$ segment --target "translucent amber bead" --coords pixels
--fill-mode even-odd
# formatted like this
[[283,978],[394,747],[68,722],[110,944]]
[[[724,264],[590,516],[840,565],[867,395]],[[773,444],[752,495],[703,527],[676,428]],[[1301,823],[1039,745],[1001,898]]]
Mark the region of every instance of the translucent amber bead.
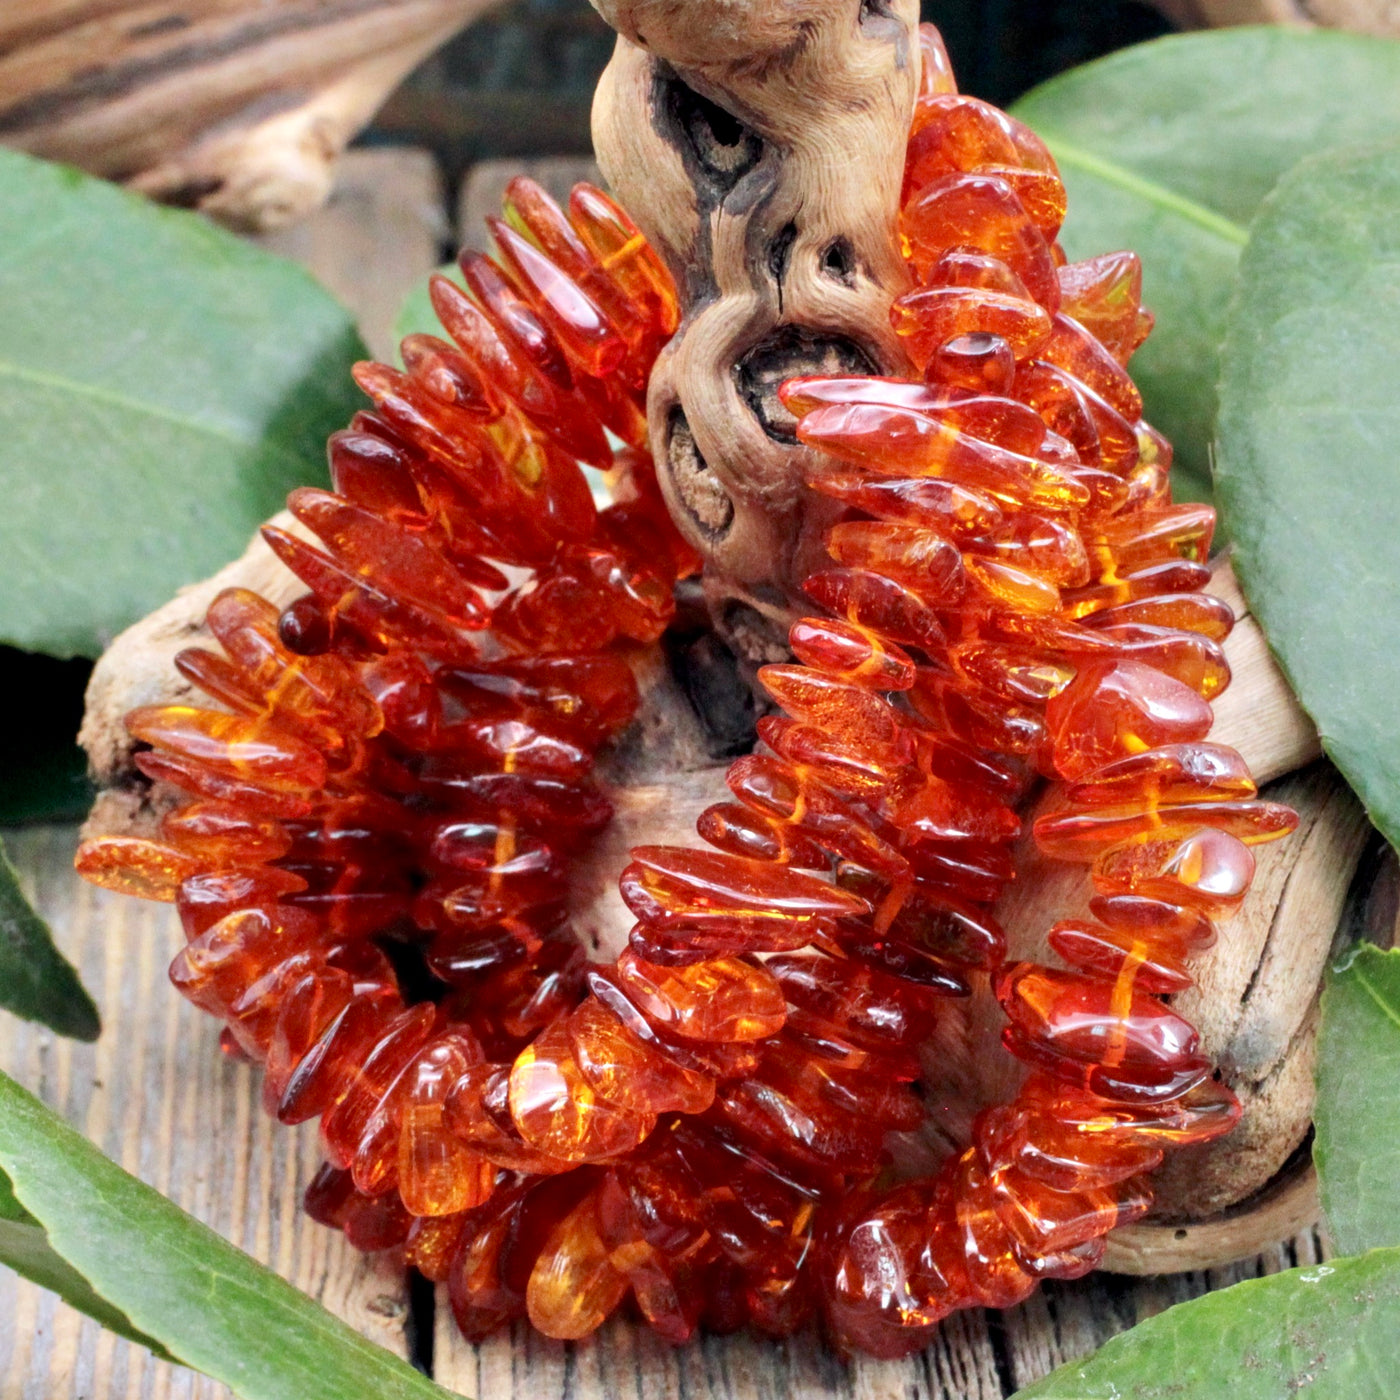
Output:
[[950,1262],[966,1282],[962,1301],[996,1307],[1011,1307],[1024,1300],[1034,1290],[1036,1279],[1019,1264],[1013,1239],[998,1215],[992,1184],[979,1162],[976,1149],[968,1149],[957,1161],[952,1174],[951,1210],[953,1234]]
[[1090,627],[1112,626],[1125,623],[1177,628],[1198,633],[1217,642],[1224,641],[1234,626],[1234,616],[1230,607],[1222,600],[1203,594],[1162,594],[1104,609],[1084,619]]
[[164,902],[174,901],[182,883],[196,873],[197,863],[190,857],[175,849],[141,838],[111,838],[84,843],[79,849],[75,864],[79,873],[94,884],[136,897]]
[[[330,1161],[346,1169],[356,1163],[362,1138],[381,1102],[429,1038],[436,1016],[435,1007],[423,1005],[403,1011],[379,1028],[341,1097],[321,1120],[321,1138]],[[358,1163],[363,1175],[375,1173],[388,1162],[383,1158]]]
[[126,726],[134,738],[180,756],[230,778],[280,790],[303,792],[323,786],[327,772],[324,758],[316,749],[262,719],[185,706],[165,706],[133,710],[126,718]]
[[1124,996],[1115,982],[1020,963],[1002,974],[995,991],[1013,1026],[1029,1039],[1041,1041],[1058,1056],[1130,1068],[1179,1065],[1194,1059],[1200,1038],[1185,1020],[1149,994],[1130,987]]
[[854,624],[876,628],[891,642],[908,646],[935,648],[944,640],[944,629],[928,603],[917,594],[897,582],[866,570],[824,570],[812,575],[804,582],[804,590],[813,601]]
[[1142,268],[1139,258],[1131,252],[1117,252],[1062,266],[1058,271],[1062,310],[1086,328],[1124,365],[1152,329],[1153,316],[1141,307]]
[[800,421],[797,434],[806,444],[890,477],[928,475],[947,477],[1016,506],[1037,505],[1065,508],[1087,503],[1090,494],[1059,466],[984,440],[946,424],[932,414],[874,403],[818,408]]
[[1297,827],[1297,814],[1280,803],[1228,801],[1181,802],[1173,805],[1135,804],[1123,809],[1040,817],[1034,827],[1037,844],[1044,853],[1058,859],[1092,861],[1101,851],[1143,838],[1187,834],[1205,827],[1227,832],[1249,845],[1264,843],[1290,834]]
[[1143,991],[1158,994],[1170,994],[1181,991],[1193,984],[1191,978],[1172,948],[1163,949],[1144,939],[1087,921],[1062,921],[1049,930],[1048,941],[1052,949],[1071,965],[1088,972],[1112,978],[1128,977]]
[[624,1297],[629,1287],[627,1278],[614,1267],[598,1231],[593,1199],[588,1197],[557,1225],[530,1274],[527,1293],[527,1305],[531,1322],[542,1334],[560,1340],[575,1340],[594,1332]]
[[629,951],[618,960],[620,983],[630,998],[656,1026],[689,1040],[722,1042],[762,1040],[780,1029],[785,1017],[785,1003],[778,984],[764,967],[731,956],[679,968],[665,968],[645,963]]
[[723,925],[760,934],[766,925],[798,921],[811,925],[820,921],[868,912],[866,902],[813,876],[782,867],[701,850],[660,847],[639,847],[632,850],[633,862],[622,874],[620,885],[623,898],[639,919],[663,927]]
[[1059,282],[1046,240],[1007,181],[998,175],[975,171],[958,171],[933,180],[902,210],[901,230],[910,248],[915,272],[922,275],[951,248],[973,246],[1008,264],[1038,303],[1053,311],[1059,304]]
[[1229,833],[1208,828],[1181,840],[1144,838],[1099,856],[1093,866],[1093,883],[1103,894],[1134,893],[1153,899],[1194,907],[1213,918],[1227,917],[1237,910],[1253,878],[1255,862],[1247,846]]
[[398,1187],[407,1210],[415,1216],[451,1216],[484,1204],[495,1184],[496,1169],[465,1146],[447,1128],[444,1109],[450,1088],[482,1055],[474,1038],[459,1033],[439,1038],[425,1049],[408,1073],[398,1149]]
[[914,681],[914,663],[899,647],[886,644],[875,632],[846,623],[805,619],[793,624],[789,640],[795,654],[805,664],[824,671],[842,680],[863,685],[875,690],[895,691],[909,688]]
[[596,1000],[585,1001],[569,1018],[568,1026],[574,1057],[584,1077],[603,1098],[631,1111],[659,1113],[675,1111],[693,1114],[703,1112],[714,1099],[715,1078],[677,1063],[633,1036],[612,1011]]
[[511,1119],[527,1141],[539,1151],[571,1163],[605,1160],[633,1149],[645,1138],[655,1123],[655,1111],[626,1109],[601,1097],[584,1076],[576,1060],[566,1026],[561,1019],[539,1036],[518,1057],[510,1072],[509,1099]]
[[1008,392],[1014,384],[1016,368],[1015,352],[1010,342],[1001,335],[980,331],[957,335],[939,345],[928,358],[924,373],[931,380],[955,384],[974,392],[1000,394]]
[[1214,719],[1209,705],[1191,688],[1135,661],[1089,665],[1081,670],[1072,683],[1050,701],[1046,710],[1047,737],[1052,745],[1055,770],[1066,779],[1084,779],[1105,764],[1161,746],[1204,740]]

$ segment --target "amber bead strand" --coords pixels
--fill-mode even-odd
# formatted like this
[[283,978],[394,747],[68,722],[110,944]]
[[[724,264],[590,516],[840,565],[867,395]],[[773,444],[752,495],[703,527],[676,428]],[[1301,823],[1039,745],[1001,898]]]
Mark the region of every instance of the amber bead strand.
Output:
[[[640,849],[622,884],[639,926],[615,967],[586,967],[561,915],[563,862],[608,813],[585,776],[593,751],[630,716],[634,693],[609,643],[660,634],[673,578],[695,565],[670,528],[643,455],[623,454],[625,504],[595,515],[575,462],[611,463],[601,428],[643,444],[642,394],[654,352],[674,327],[674,295],[639,235],[596,191],[577,191],[568,217],[520,181],[495,232],[500,261],[465,259],[467,294],[439,281],[433,300],[455,343],[411,337],[403,373],[367,366],[360,378],[377,406],[331,444],[336,495],[297,492],[292,505],[326,551],[276,531],[271,542],[313,590],[278,619],[248,594],[219,600],[210,623],[227,656],[187,655],[181,669],[229,710],[136,715],[147,771],[196,795],[155,843],[100,842],[81,859],[103,882],[178,899],[193,940],[175,974],[268,1069],[265,1096],[279,1113],[322,1117],[331,1162],[308,1192],[308,1209],[368,1249],[406,1242],[409,1260],[448,1287],[463,1330],[478,1336],[525,1311],[552,1336],[582,1336],[631,1293],[653,1327],[679,1341],[700,1322],[790,1332],[822,1302],[844,1343],[903,1351],[953,1306],[1017,1301],[1039,1277],[1091,1268],[1105,1231],[1143,1207],[1159,1147],[1222,1131],[1236,1111],[1194,1051],[1194,1033],[1160,1002],[1248,883],[1247,843],[1286,831],[1289,814],[1257,802],[1239,757],[1204,743],[1229,613],[1200,594],[1210,514],[1169,506],[1166,445],[1146,426],[1124,363],[1148,328],[1130,255],[1063,267],[1055,242],[1064,194],[1044,146],[1005,115],[953,92],[937,37],[924,32],[925,79],[910,145],[903,232],[918,287],[895,311],[924,381],[805,381],[786,391],[806,437],[844,463],[812,482],[851,508],[828,541],[837,566],[808,582],[829,613],[794,628],[795,666],[768,668],[763,679],[785,714],[763,721],[769,752],[734,765],[733,796],[700,822],[712,851]],[[886,1130],[915,1127],[924,1110],[908,1090],[940,1001],[1001,958],[991,906],[1009,874],[1015,804],[1031,766],[1072,785],[1036,833],[1050,854],[1093,860],[1096,920],[1058,925],[1051,942],[1076,973],[1018,965],[999,974],[1010,1048],[1036,1067],[1015,1103],[982,1115],[973,1146],[933,1180],[874,1194]],[[408,1006],[374,933],[397,919],[425,948],[438,1003]]]
[[[224,654],[192,649],[177,665],[225,710],[168,705],[129,716],[140,769],[195,796],[164,819],[159,841],[106,840],[83,847],[78,869],[100,883],[177,903],[190,941],[171,967],[176,986],[227,1022],[226,1047],[265,1065],[264,1104],[286,1123],[319,1116],[329,1164],[308,1193],[309,1208],[370,1250],[404,1242],[412,1220],[454,1217],[488,1197],[499,1171],[448,1126],[448,1093],[511,1058],[580,994],[585,960],[562,912],[566,858],[611,816],[607,799],[587,776],[595,751],[632,718],[637,696],[631,672],[612,641],[654,642],[671,616],[673,582],[698,562],[674,532],[644,452],[644,392],[654,354],[676,328],[676,304],[669,278],[633,226],[599,191],[579,187],[568,219],[536,185],[516,181],[496,238],[511,278],[481,254],[463,259],[470,295],[436,278],[433,301],[456,343],[416,335],[404,343],[405,372],[363,365],[357,375],[377,405],[329,444],[335,492],[296,491],[291,508],[324,549],[282,529],[266,530],[271,545],[312,590],[282,614],[246,591],[221,594],[207,621]],[[438,1001],[407,1004],[390,961],[369,935],[397,927],[421,943]],[[577,460],[611,469],[617,505],[598,513]],[[516,1166],[552,1166],[497,1128]],[[614,455],[604,426],[632,445]]]
[[[946,404],[941,412],[871,385],[845,402],[898,404],[882,425],[887,438],[924,441],[923,470],[986,493],[1020,512],[1018,575],[1000,575],[998,595],[1023,607],[969,610],[913,702],[952,728],[980,728],[995,713],[1018,718],[1017,749],[1064,786],[1034,832],[1045,855],[1091,863],[1094,918],[1056,924],[1049,942],[1074,971],[1016,963],[999,973],[995,991],[1008,1016],[1005,1045],[1033,1071],[1014,1102],[979,1116],[972,1145],[935,1177],[857,1202],[824,1242],[829,1322],[843,1343],[891,1356],[922,1345],[931,1327],[956,1306],[1013,1306],[1046,1277],[1073,1277],[1095,1266],[1107,1232],[1146,1211],[1152,1195],[1145,1177],[1168,1147],[1206,1140],[1232,1126],[1239,1107],[1199,1054],[1197,1033],[1159,998],[1190,985],[1184,962],[1215,939],[1213,922],[1236,911],[1254,870],[1248,845],[1287,834],[1297,819],[1281,805],[1261,802],[1240,755],[1209,743],[1210,701],[1229,681],[1219,644],[1229,628],[1228,610],[1199,592],[1213,517],[1204,508],[1170,506],[1164,445],[1140,420],[1140,402],[1121,366],[1145,333],[1135,263],[1124,254],[1048,271],[1061,201],[1045,181],[1010,178],[1016,147],[1044,174],[1039,152],[1003,115],[949,92],[924,94],[911,145],[904,231],[923,284],[897,308],[898,324]],[[1074,449],[1051,460],[1086,492],[1070,500],[1055,481],[1028,464],[1020,484],[993,477],[1006,466],[949,439],[986,389],[1025,401]],[[857,412],[805,418],[799,432],[865,470],[839,489],[874,516],[882,499],[901,504],[917,482],[919,455],[862,452],[870,425]],[[998,537],[971,528],[964,545],[985,559]],[[958,169],[938,164],[955,150]]]
[[[1228,622],[1214,604],[1181,591],[1200,586],[1210,513],[1169,507],[1164,444],[1140,420],[1140,402],[1121,366],[1146,331],[1133,260],[1120,257],[1060,270],[1051,245],[1065,204],[1052,163],[1032,136],[982,104],[935,90],[922,99],[910,161],[916,191],[906,207],[906,234],[922,284],[896,311],[927,385],[837,382],[789,385],[804,439],[865,470],[813,481],[869,517],[837,526],[828,543],[844,570],[812,581],[820,599],[845,610],[849,625],[810,619],[794,628],[793,647],[807,668],[770,668],[764,680],[791,717],[768,722],[763,738],[789,763],[744,759],[729,775],[740,807],[707,812],[700,832],[729,856],[645,849],[622,886],[640,920],[632,953],[669,963],[725,945],[751,953],[825,941],[859,916],[817,907],[821,892],[751,861],[838,867],[886,906],[872,921],[885,957],[900,946],[889,925],[908,905],[909,857],[875,835],[881,819],[945,842],[974,836],[966,809],[951,822],[946,791],[908,780],[913,726],[859,686],[909,692],[944,748],[962,738],[1004,798],[1015,790],[1014,774],[993,761],[997,749],[1037,761],[1050,776],[1080,780],[1068,800],[1096,808],[1042,819],[1036,835],[1049,855],[1094,857],[1100,924],[1057,926],[1052,943],[1088,976],[1020,965],[998,978],[1012,1051],[1042,1068],[1015,1105],[979,1120],[977,1142],[933,1187],[948,1228],[930,1203],[901,1238],[899,1213],[920,1188],[898,1191],[892,1219],[874,1213],[837,1237],[830,1315],[842,1339],[875,1350],[905,1350],[952,1306],[1019,1302],[1041,1276],[1082,1274],[1099,1259],[1103,1234],[1148,1206],[1142,1174],[1160,1160],[1160,1144],[1201,1139],[1230,1126],[1232,1097],[1211,1085],[1192,1030],[1151,995],[1187,985],[1180,958],[1213,936],[1203,912],[1227,913],[1242,896],[1250,859],[1239,838],[1265,840],[1292,829],[1287,809],[1248,801],[1254,792],[1238,756],[1201,743],[1228,672],[1216,644]],[[530,1316],[547,1331],[574,1336],[627,1292],[626,1262],[642,1235],[605,1230],[602,1186],[557,1229],[532,1273]],[[888,1290],[891,1276],[919,1279],[920,1268],[943,1281],[915,1301]],[[869,1282],[881,1290],[873,1317],[848,1297]],[[1062,301],[1104,331],[1117,357],[1061,308]],[[890,630],[930,659],[919,678]],[[927,937],[931,912],[966,914],[945,898],[913,924]],[[980,812],[984,842],[999,815],[993,800]],[[742,1141],[740,1124],[710,1115],[710,1123]],[[784,1045],[783,1064],[802,1063],[804,1046]],[[788,900],[787,928],[770,922]],[[829,1036],[823,1051],[851,1051]],[[1074,626],[1097,611],[1096,629]]]

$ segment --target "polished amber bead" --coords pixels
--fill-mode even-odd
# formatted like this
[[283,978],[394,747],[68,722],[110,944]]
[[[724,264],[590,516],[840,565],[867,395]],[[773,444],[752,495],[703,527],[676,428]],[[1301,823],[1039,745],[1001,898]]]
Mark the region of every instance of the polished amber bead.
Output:
[[620,982],[632,1000],[654,1024],[684,1038],[703,1041],[750,1041],[764,1039],[782,1027],[786,1006],[777,983],[764,967],[730,956],[680,968],[663,968],[645,963],[629,951],[618,960]]
[[510,1074],[509,1101],[511,1118],[527,1142],[541,1152],[571,1163],[608,1159],[638,1146],[655,1123],[655,1110],[631,1110],[599,1096],[579,1067],[565,1023],[561,1019],[539,1036],[518,1056]]
[[813,601],[853,624],[875,628],[890,642],[907,646],[935,648],[945,639],[944,629],[929,604],[917,594],[896,581],[865,570],[831,569],[812,574],[804,583],[804,590]]
[[460,1142],[446,1125],[445,1106],[450,1087],[474,1064],[481,1062],[481,1051],[473,1036],[459,1032],[438,1038],[425,1049],[407,1073],[397,1161],[398,1187],[406,1208],[415,1216],[452,1216],[483,1204],[495,1185],[496,1169]]
[[[609,1008],[594,998],[582,1003],[570,1016],[568,1024],[573,1056],[586,1080],[603,1099],[636,1112],[666,1112],[701,1113],[712,1103],[715,1093],[715,1078],[657,1053],[656,1047],[637,1039]],[[646,1015],[646,1004],[638,1007]]]
[[1148,940],[1088,921],[1071,921],[1058,922],[1047,935],[1050,947],[1067,962],[1088,972],[1112,978],[1131,978],[1136,987],[1155,994],[1170,994],[1181,991],[1193,984],[1175,949],[1158,947]]
[[1210,707],[1195,691],[1137,661],[1087,665],[1066,689],[1051,699],[1046,709],[1047,739],[1052,746],[1055,770],[1064,778],[1083,779],[1105,764],[1160,746],[1204,740],[1214,719]]
[[1206,828],[1182,840],[1143,838],[1132,844],[1119,847],[1099,856],[1092,867],[1095,887],[1105,894],[1131,893],[1196,908],[1212,918],[1225,917],[1237,910],[1253,878],[1255,862],[1247,846],[1227,832]]
[[581,1338],[596,1330],[628,1292],[628,1278],[615,1267],[598,1231],[595,1204],[589,1196],[559,1223],[547,1241],[528,1279],[527,1305],[531,1322],[546,1335],[563,1341]]
[[[927,274],[950,249],[973,247],[1004,262],[1038,304],[1053,312],[1059,305],[1059,281],[1048,243],[1010,182],[999,173],[976,169],[958,171],[932,179],[903,209],[901,227],[916,275]],[[1031,178],[1027,183],[1028,190],[1044,183]]]
[[1297,813],[1279,803],[1222,800],[1159,805],[1155,803],[1130,804],[1122,808],[1038,818],[1034,830],[1037,844],[1044,853],[1059,859],[1090,861],[1107,849],[1148,837],[1183,835],[1207,827],[1236,836],[1247,846],[1267,842],[1290,834],[1297,827]]
[[1126,972],[1126,995],[1117,981],[1086,977],[1021,963],[1003,973],[996,987],[997,995],[1013,1027],[1025,1037],[1042,1042],[1058,1056],[1126,1068],[1172,1066],[1194,1059],[1199,1037],[1189,1023],[1153,997],[1132,987],[1131,968]]
[[79,850],[76,862],[77,871],[94,884],[140,898],[170,902],[174,901],[183,881],[193,876],[198,868],[197,861],[179,851],[153,841],[133,837],[113,838],[86,843]]
[[868,912],[865,901],[812,876],[761,862],[685,848],[642,847],[632,850],[633,862],[622,874],[621,895],[639,919],[661,926],[728,926],[760,936],[767,923],[777,927],[794,920],[814,925],[821,920]]

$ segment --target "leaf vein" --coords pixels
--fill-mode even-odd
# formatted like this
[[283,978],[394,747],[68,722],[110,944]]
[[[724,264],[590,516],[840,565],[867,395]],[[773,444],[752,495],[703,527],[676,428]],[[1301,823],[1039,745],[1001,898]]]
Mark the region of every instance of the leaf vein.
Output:
[[[5,361],[0,361],[0,377],[58,390],[123,409],[134,414],[167,422],[207,436],[214,437],[245,449],[259,446],[256,438],[192,415],[181,414],[160,405],[142,401],[101,386]],[[284,447],[277,447],[278,455],[294,459],[295,454]]]
[[1242,247],[1248,242],[1248,231],[1241,225],[1198,202],[1109,159],[1070,142],[1040,127],[1037,132],[1046,142],[1058,162],[1097,176],[1160,207],[1171,211],[1231,244]]

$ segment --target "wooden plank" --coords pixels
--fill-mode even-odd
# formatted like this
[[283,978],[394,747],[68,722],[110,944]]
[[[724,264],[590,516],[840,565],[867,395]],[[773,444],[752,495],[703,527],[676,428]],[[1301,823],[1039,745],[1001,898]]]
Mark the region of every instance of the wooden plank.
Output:
[[392,328],[403,301],[443,260],[443,248],[449,237],[441,175],[431,153],[410,147],[378,147],[349,150],[337,165],[335,187],[327,203],[299,224],[255,239],[264,247],[301,263],[354,312],[369,350],[377,358],[391,362],[397,345]]
[[[6,843],[27,890],[101,1007],[104,1031],[96,1046],[81,1046],[0,1014],[0,1067],[62,1114],[122,1165],[294,1283],[372,1339],[404,1356],[408,1354],[409,1291],[401,1268],[355,1254],[338,1234],[311,1223],[300,1210],[301,1193],[320,1162],[313,1125],[292,1131],[271,1123],[258,1106],[258,1077],[249,1066],[230,1063],[217,1048],[217,1023],[185,1002],[167,983],[165,968],[182,941],[179,922],[168,907],[143,904],[93,889],[72,873],[77,828],[51,827],[7,833]],[[0,1400],[224,1400],[231,1392],[205,1378],[155,1360],[143,1350],[104,1332],[41,1290],[0,1271]]]

